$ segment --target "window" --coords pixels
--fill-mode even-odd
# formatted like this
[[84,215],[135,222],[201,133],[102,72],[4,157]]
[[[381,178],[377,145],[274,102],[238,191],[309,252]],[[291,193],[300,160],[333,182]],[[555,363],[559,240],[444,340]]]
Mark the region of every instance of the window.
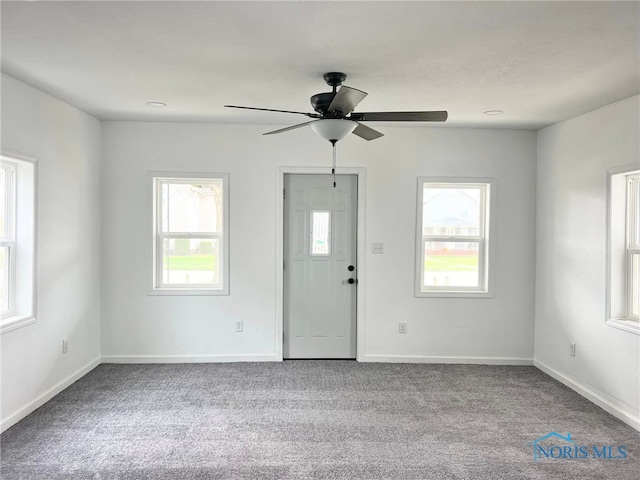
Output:
[[0,311],[3,319],[13,314],[15,306],[15,286],[13,280],[15,277],[15,252],[16,248],[15,235],[15,169],[15,165],[4,160],[0,166],[0,213],[2,216],[0,219],[0,270],[3,283],[0,286]]
[[0,286],[0,332],[12,330],[35,321],[35,204],[35,183],[36,175],[34,158],[17,154],[3,154],[0,158],[0,274],[2,278]]
[[613,326],[640,334],[640,194],[640,172],[637,165],[611,169],[608,173],[607,192],[608,207],[607,238],[608,243],[607,254],[607,323]]
[[311,241],[310,252],[311,256],[329,256],[331,252],[330,238],[331,240],[331,211],[311,211],[311,232],[310,237]]
[[640,321],[640,285],[639,281],[640,249],[640,173],[627,176],[627,222],[626,233],[627,241],[626,250],[627,286],[627,318],[637,321]]
[[184,174],[171,174],[171,176],[153,176],[154,200],[154,293],[185,294],[229,294],[228,231],[228,175]]
[[417,262],[415,296],[436,297],[488,297],[492,295],[490,279],[489,256],[490,211],[490,198],[493,181],[485,179],[444,179],[420,177],[418,183],[418,194],[416,254]]

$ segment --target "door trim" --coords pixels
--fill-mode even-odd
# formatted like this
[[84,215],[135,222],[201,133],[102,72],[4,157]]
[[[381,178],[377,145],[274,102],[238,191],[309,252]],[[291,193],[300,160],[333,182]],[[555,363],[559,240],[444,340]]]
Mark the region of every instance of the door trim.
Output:
[[[284,254],[284,199],[283,195],[285,174],[329,174],[329,169],[325,167],[278,167],[276,174],[276,250],[275,254],[276,294],[275,305],[276,309],[274,348],[278,361],[283,361],[284,291],[284,274],[283,270]],[[365,354],[365,299],[366,283],[365,260],[365,217],[366,169],[362,167],[341,167],[336,169],[336,174],[349,174],[357,176],[357,246],[356,263],[358,283],[356,298],[356,361],[362,361]]]

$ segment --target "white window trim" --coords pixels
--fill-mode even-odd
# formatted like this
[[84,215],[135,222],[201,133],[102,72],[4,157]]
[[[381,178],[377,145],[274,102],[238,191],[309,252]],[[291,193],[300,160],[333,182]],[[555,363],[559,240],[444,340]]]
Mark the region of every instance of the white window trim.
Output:
[[[495,236],[496,182],[494,178],[476,177],[418,177],[417,189],[416,222],[414,295],[418,297],[437,298],[493,298],[495,294],[494,280],[495,274]],[[431,183],[463,187],[464,185],[475,186],[487,186],[481,208],[482,221],[480,227],[481,231],[479,237],[459,237],[453,236],[431,237],[443,241],[464,241],[479,242],[479,274],[483,276],[480,287],[454,287],[455,291],[449,287],[437,287],[426,291],[422,291],[422,277],[424,269],[423,228],[423,185]]]
[[[36,322],[37,318],[37,236],[38,214],[38,165],[36,157],[2,148],[1,156],[3,162],[14,166],[15,172],[14,181],[16,208],[20,208],[18,198],[24,194],[24,200],[29,202],[32,206],[32,211],[22,215],[16,215],[13,219],[13,223],[15,245],[14,260],[16,267],[12,269],[13,276],[11,280],[13,285],[13,291],[17,292],[18,280],[26,291],[21,293],[19,302],[14,295],[13,312],[0,319],[0,335]],[[29,192],[24,193],[19,185],[23,180],[19,179],[21,163],[31,169],[32,181]],[[17,233],[19,218],[26,218],[31,217],[32,221],[26,233]],[[28,244],[26,252],[17,253],[18,250],[23,248],[17,243],[19,235],[24,235]],[[25,254],[33,267],[20,269],[21,260]]]
[[[229,173],[179,172],[148,172],[147,176],[149,185],[151,190],[148,196],[151,200],[152,236],[153,243],[151,265],[151,279],[152,289],[147,295],[200,296],[217,296],[230,295],[230,288],[229,284],[230,274],[229,211]],[[201,235],[194,233],[174,233],[168,234],[158,233],[157,229],[160,219],[161,212],[157,210],[158,202],[156,179],[181,180],[187,182],[193,180],[220,179],[223,183],[223,231],[220,235],[222,249],[222,288],[194,288],[190,285],[180,286],[159,286],[158,280],[161,258],[158,254],[159,244],[164,236],[169,236],[173,238],[212,238],[210,234]]]
[[630,194],[627,190],[624,195],[625,203],[625,226],[624,239],[627,246],[624,260],[625,296],[622,303],[613,299],[612,289],[615,288],[612,279],[615,270],[621,267],[614,267],[614,237],[619,238],[621,234],[613,231],[617,227],[613,225],[614,221],[613,209],[620,208],[613,196],[613,183],[615,177],[631,175],[639,171],[638,164],[629,164],[612,168],[607,171],[607,180],[606,243],[606,308],[605,323],[612,327],[635,334],[640,336],[640,323],[636,318],[629,315],[631,298],[630,272],[629,230],[628,219],[631,212],[626,210],[626,205],[634,205],[633,200],[629,198]]

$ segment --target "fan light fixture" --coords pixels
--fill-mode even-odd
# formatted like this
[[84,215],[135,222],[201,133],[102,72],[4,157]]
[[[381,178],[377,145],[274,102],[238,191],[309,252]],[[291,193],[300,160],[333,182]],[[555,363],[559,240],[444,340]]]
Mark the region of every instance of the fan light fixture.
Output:
[[333,143],[343,139],[354,131],[357,126],[356,122],[350,120],[336,119],[323,119],[311,123],[310,126],[320,137]]
[[332,167],[333,183],[333,187],[336,188],[335,174],[337,158],[336,149],[336,143],[350,134],[354,131],[358,124],[354,121],[343,119],[321,119],[310,123],[311,128],[322,138],[331,142],[333,149],[333,163]]
[[336,147],[336,143],[353,132],[358,125],[356,122],[344,119],[321,119],[310,123],[311,128],[322,138],[329,141],[332,145],[333,151],[333,163],[332,167],[333,183],[333,187],[336,188],[335,174],[337,158]]

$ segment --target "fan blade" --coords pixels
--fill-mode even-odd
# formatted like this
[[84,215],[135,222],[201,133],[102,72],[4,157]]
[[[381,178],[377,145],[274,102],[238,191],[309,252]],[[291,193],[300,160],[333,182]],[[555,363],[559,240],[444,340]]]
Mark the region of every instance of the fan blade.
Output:
[[287,113],[300,114],[313,118],[321,118],[321,115],[313,113],[309,113],[294,111],[271,109],[252,107],[241,106],[229,105],[224,105],[224,107],[231,108],[246,109],[263,111]]
[[352,133],[368,141],[376,139],[385,135],[363,124],[356,122],[358,125]]
[[348,118],[355,121],[381,121],[428,122],[441,122],[446,121],[448,114],[446,111],[418,111],[414,112],[362,112],[354,113]]
[[337,113],[344,116],[352,112],[354,109],[368,94],[365,92],[349,87],[343,85],[338,92],[337,92],[328,108],[329,112]]
[[295,129],[308,125],[317,121],[319,120],[313,120],[311,121],[302,123],[291,126],[273,131],[267,132],[262,135],[269,135],[281,133],[291,130]]

